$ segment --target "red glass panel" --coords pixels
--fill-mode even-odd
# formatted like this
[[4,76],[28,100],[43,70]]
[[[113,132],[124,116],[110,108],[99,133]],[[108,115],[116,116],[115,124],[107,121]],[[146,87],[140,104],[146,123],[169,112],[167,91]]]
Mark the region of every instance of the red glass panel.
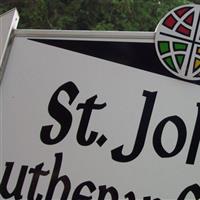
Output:
[[189,36],[190,36],[191,32],[191,30],[182,25],[179,25],[179,26],[176,31],[184,35]]
[[182,8],[175,11],[176,14],[180,17],[181,17],[191,9],[191,7],[184,7],[186,8]]
[[172,16],[174,15],[169,15],[171,16],[167,17],[163,24],[165,26],[171,29],[173,29],[175,25],[177,22],[177,20]]
[[184,21],[186,24],[187,22],[187,24],[192,26],[194,18],[194,12],[188,16]]

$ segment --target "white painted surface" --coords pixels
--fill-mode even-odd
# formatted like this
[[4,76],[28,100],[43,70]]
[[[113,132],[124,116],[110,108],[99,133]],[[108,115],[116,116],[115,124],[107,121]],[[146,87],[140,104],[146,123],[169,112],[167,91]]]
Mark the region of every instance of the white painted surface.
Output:
[[153,32],[141,32],[121,31],[94,31],[74,30],[51,30],[25,29],[18,29],[13,33],[18,37],[32,37],[37,38],[35,37],[50,38],[56,38],[75,39],[80,40],[78,39],[91,40],[97,40],[110,41],[108,40],[117,41],[130,41],[145,42],[150,43],[154,42],[155,33]]
[[3,60],[6,50],[10,37],[12,30],[16,29],[18,24],[19,18],[19,17],[18,13],[16,9],[13,9],[1,15],[0,16],[0,80],[1,78],[2,73],[3,69],[1,68],[3,68],[2,64]]
[[[32,167],[44,162],[44,170],[52,171],[55,160],[54,153],[63,152],[63,160],[60,175],[66,174],[71,179],[71,188],[69,199],[71,199],[74,189],[83,181],[91,180],[98,189],[92,194],[93,199],[97,199],[99,185],[115,186],[119,193],[119,199],[124,199],[124,195],[130,191],[134,192],[137,200],[147,196],[163,199],[176,199],[185,188],[193,184],[200,184],[200,160],[199,151],[194,165],[187,165],[186,160],[197,115],[197,108],[196,103],[200,101],[200,86],[162,76],[103,60],[31,41],[24,37],[16,37],[14,42],[0,90],[1,90],[1,136],[3,140],[1,155],[2,164],[1,169],[5,169],[5,162],[15,162],[14,171],[11,175],[10,187],[15,184],[21,165]],[[56,145],[49,146],[42,143],[40,139],[40,130],[43,125],[54,124],[53,131],[56,134],[60,128],[58,124],[48,113],[48,104],[54,92],[63,84],[72,80],[79,89],[80,93],[72,105],[68,105],[68,96],[61,93],[58,100],[69,109],[73,116],[72,127],[64,140]],[[183,150],[176,156],[172,158],[160,158],[153,149],[152,140],[153,134],[158,123],[165,118],[176,114],[183,119],[187,127],[187,139]],[[158,92],[150,124],[144,149],[137,159],[127,163],[119,163],[112,160],[110,151],[124,143],[124,153],[128,154],[132,149],[146,98],[142,96],[144,90]],[[97,94],[98,96],[96,103],[107,103],[106,107],[99,111],[94,111],[89,124],[88,131],[94,130],[106,136],[108,140],[101,148],[95,143],[88,147],[80,146],[76,140],[76,135],[81,116],[82,110],[76,110],[77,105]],[[163,144],[169,151],[174,147],[177,136],[177,131],[175,127],[169,124],[164,131]],[[50,175],[41,178],[37,187],[36,194],[41,193],[45,197],[50,179]],[[32,176],[28,173],[22,190],[23,200],[27,199],[27,195]],[[53,199],[59,199],[62,191],[62,186],[58,186]],[[89,190],[85,189],[82,194],[90,196]]]

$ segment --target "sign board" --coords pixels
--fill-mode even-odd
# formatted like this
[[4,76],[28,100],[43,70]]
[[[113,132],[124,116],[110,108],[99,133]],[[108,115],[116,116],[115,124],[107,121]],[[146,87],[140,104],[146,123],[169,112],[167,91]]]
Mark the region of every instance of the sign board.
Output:
[[200,134],[200,29],[199,25],[200,17],[200,7],[196,5],[187,5],[174,9],[163,18],[154,33],[69,31],[15,30],[14,37],[0,88],[0,122],[1,160],[0,199],[34,199],[41,200],[62,199],[83,200],[87,199],[110,200],[127,199],[158,200],[175,199],[179,200],[200,199],[200,152],[199,148]]

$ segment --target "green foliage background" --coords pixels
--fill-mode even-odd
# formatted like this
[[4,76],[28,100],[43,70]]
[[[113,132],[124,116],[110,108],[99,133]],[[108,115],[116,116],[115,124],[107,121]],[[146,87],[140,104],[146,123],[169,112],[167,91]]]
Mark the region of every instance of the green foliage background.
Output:
[[177,6],[192,3],[200,3],[200,0],[3,0],[5,1],[0,0],[0,14],[16,6],[20,14],[20,22],[18,28],[45,29],[55,29],[78,30],[114,30],[137,31],[153,31],[160,20],[168,11]]

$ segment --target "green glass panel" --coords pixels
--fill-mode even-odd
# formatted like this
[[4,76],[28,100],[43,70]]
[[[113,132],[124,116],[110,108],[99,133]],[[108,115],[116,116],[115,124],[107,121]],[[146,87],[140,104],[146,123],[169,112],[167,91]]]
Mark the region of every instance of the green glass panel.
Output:
[[158,43],[159,47],[160,54],[164,54],[170,52],[169,42],[165,41],[162,41]]
[[176,55],[176,60],[180,68],[182,67],[184,60],[185,56],[183,55]]
[[171,56],[164,58],[164,62],[166,63],[168,67],[172,69],[172,70],[177,72],[175,66],[173,62],[173,60]]
[[176,51],[186,51],[187,49],[188,44],[187,46],[187,44],[174,42],[173,44],[175,52]]

